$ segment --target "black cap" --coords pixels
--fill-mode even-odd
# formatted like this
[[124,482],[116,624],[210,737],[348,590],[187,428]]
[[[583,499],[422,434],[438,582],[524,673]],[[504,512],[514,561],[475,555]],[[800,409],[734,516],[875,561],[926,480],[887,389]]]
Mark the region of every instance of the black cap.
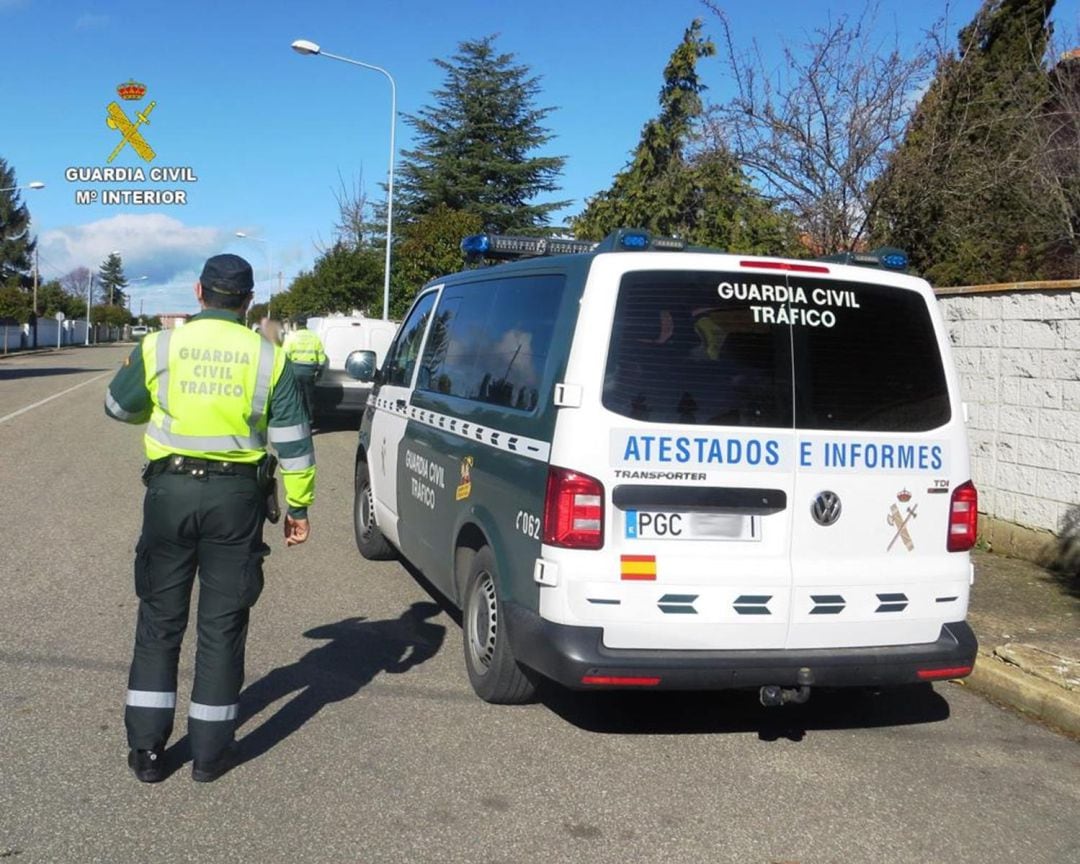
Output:
[[199,280],[204,290],[212,290],[219,293],[230,294],[245,294],[251,292],[254,285],[253,272],[250,264],[242,257],[232,254],[222,254],[213,256],[206,261]]

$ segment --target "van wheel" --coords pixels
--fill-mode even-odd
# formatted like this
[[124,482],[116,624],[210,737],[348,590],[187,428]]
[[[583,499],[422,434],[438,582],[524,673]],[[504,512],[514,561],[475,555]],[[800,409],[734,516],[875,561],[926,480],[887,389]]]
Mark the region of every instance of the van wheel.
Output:
[[373,492],[370,480],[368,466],[365,461],[358,461],[355,473],[353,517],[356,545],[361,555],[368,560],[387,560],[395,557],[394,549],[382,534],[375,521]]
[[463,638],[466,667],[471,685],[478,696],[489,703],[502,704],[521,704],[532,700],[536,687],[514,658],[504,626],[503,606],[498,594],[498,581],[494,557],[489,546],[484,546],[473,556],[467,578],[463,611]]

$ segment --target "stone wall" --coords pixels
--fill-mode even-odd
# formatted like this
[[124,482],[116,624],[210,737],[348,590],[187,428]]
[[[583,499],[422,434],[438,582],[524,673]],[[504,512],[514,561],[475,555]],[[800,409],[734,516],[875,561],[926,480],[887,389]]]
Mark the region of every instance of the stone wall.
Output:
[[974,480],[980,493],[980,512],[990,519],[1059,535],[1080,502],[1080,281],[964,287],[938,290],[969,415],[969,430]]

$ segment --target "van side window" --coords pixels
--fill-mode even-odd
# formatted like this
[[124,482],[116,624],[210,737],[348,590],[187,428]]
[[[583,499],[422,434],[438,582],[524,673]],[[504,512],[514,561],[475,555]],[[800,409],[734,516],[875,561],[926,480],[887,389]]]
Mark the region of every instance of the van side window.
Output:
[[565,280],[562,275],[542,275],[467,283],[446,288],[439,306],[425,350],[418,388],[529,412],[536,407]]
[[419,298],[401,327],[395,340],[389,351],[382,375],[383,383],[394,386],[410,387],[420,347],[437,292],[432,291]]

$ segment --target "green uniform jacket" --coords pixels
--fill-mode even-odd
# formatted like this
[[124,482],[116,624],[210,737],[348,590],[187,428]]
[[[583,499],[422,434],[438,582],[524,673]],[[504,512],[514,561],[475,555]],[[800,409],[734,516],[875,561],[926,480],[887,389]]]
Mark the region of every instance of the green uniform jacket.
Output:
[[290,517],[305,518],[314,497],[316,467],[310,424],[289,362],[281,349],[242,325],[236,313],[212,308],[193,317],[181,328],[149,334],[132,352],[110,384],[104,405],[107,415],[122,422],[147,425],[144,443],[148,460],[157,460],[176,454],[214,460],[253,463],[262,460],[270,443],[277,453]]

